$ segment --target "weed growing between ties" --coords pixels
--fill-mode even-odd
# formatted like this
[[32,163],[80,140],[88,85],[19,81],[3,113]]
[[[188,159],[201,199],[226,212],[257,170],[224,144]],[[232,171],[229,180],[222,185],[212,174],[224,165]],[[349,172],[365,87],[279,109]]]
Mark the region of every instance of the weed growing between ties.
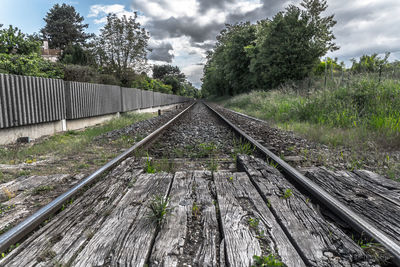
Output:
[[158,229],[162,224],[167,215],[172,211],[172,208],[168,208],[169,198],[164,199],[164,197],[160,195],[155,195],[148,206],[150,210],[148,214],[148,218],[157,225]]
[[376,260],[379,265],[386,266],[388,263],[391,257],[385,249],[380,243],[374,242],[374,239],[371,239],[366,237],[362,234],[356,238],[353,234],[352,237],[353,241],[359,245],[366,253],[370,255]]
[[234,138],[233,141],[233,150],[232,157],[236,162],[237,155],[240,154],[250,155],[254,153],[255,148],[252,144],[246,141],[241,138],[240,139]]
[[292,189],[289,188],[285,190],[282,196],[283,199],[287,199],[291,197],[293,194],[293,193]]
[[167,158],[160,159],[154,160],[149,158],[149,156],[148,155],[146,160],[145,167],[145,172],[148,173],[166,172],[171,173],[175,172],[175,164]]
[[278,259],[280,258],[272,254],[271,254],[267,256],[259,256],[255,255],[253,256],[254,264],[253,263],[252,267],[259,267],[282,266],[286,266],[286,265]]

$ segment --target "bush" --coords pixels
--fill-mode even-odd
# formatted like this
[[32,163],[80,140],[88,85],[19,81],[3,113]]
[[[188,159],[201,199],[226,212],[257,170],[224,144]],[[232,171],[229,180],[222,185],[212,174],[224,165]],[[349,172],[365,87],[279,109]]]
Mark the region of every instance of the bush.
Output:
[[66,65],[64,69],[64,80],[68,81],[87,82],[91,82],[95,79],[96,73],[96,72],[93,68],[88,66],[72,65]]
[[63,78],[64,76],[63,66],[58,63],[54,63],[44,59],[39,55],[34,53],[27,55],[8,54],[0,53],[0,72],[11,74],[33,76],[49,78]]

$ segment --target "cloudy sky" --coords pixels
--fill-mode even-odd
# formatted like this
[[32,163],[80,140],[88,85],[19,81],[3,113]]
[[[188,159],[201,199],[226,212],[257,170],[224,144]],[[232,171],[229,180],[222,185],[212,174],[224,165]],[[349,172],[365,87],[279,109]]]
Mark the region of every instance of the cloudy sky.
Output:
[[[149,54],[150,64],[171,64],[179,66],[193,84],[200,88],[203,67],[206,51],[212,48],[215,41],[215,37],[224,27],[225,23],[234,23],[242,21],[255,21],[266,18],[270,18],[279,11],[291,4],[298,4],[300,0],[285,1],[279,0],[114,0],[76,0],[63,2],[73,5],[81,15],[85,16],[85,22],[90,24],[89,31],[97,33],[104,24],[106,15],[111,12],[120,16],[125,15],[132,15],[134,11],[138,12],[140,22],[151,34],[150,45],[153,51]],[[400,59],[400,0],[328,0],[328,7],[327,14],[334,14],[338,22],[334,29],[337,43],[341,49],[327,56],[336,57],[348,64],[350,59],[358,57],[364,54],[392,52],[391,60]],[[56,3],[61,1],[47,0],[0,0],[0,24],[17,26],[27,33],[38,32],[40,28],[44,26],[43,18],[48,10]]]

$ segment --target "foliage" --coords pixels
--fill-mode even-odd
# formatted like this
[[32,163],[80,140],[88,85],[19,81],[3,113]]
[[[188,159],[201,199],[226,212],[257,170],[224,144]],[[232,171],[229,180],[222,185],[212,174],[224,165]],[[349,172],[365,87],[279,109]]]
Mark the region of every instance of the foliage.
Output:
[[112,74],[107,74],[99,73],[95,68],[91,66],[71,65],[65,65],[64,70],[64,80],[68,81],[87,82],[101,84],[115,85],[119,85],[120,81]]
[[173,66],[168,64],[163,64],[165,65],[154,65],[152,71],[153,69],[153,78],[161,80],[163,80],[165,77],[170,76],[176,77],[180,82],[183,82],[184,81],[186,77],[185,76],[177,66]]
[[204,73],[202,90],[204,91],[205,96],[212,94],[219,95],[227,94],[232,95],[242,92],[250,91],[252,89],[250,79],[251,74],[249,69],[250,59],[249,55],[245,52],[245,47],[252,45],[256,37],[255,27],[248,22],[231,25],[227,25],[227,28],[221,31],[217,38],[216,46],[213,52],[209,52],[207,56],[207,62],[204,68]]
[[125,86],[129,86],[129,80],[127,76],[132,72],[132,68],[140,69],[144,61],[146,60],[147,48],[149,36],[145,29],[137,21],[137,15],[135,12],[135,16],[127,18],[126,16],[119,18],[114,14],[109,14],[107,17],[107,23],[100,31],[100,35],[95,40],[93,44],[93,50],[96,57],[97,64],[104,69],[106,73],[115,73],[116,77],[121,80],[121,84]]
[[254,262],[255,263],[251,266],[254,267],[261,267],[280,266],[285,266],[285,264],[280,261],[277,257],[272,254],[271,254],[267,256],[259,256],[255,255],[253,256]]
[[92,65],[95,63],[94,58],[90,50],[83,48],[81,45],[77,44],[71,45],[73,44],[68,44],[70,45],[67,45],[62,54],[60,60],[61,63],[67,64],[84,65],[82,66],[88,65]]
[[170,208],[168,208],[169,198],[165,199],[164,197],[160,195],[155,195],[148,206],[150,210],[148,214],[148,218],[154,222],[156,223],[157,227],[160,227],[167,214],[168,214],[173,210]]
[[144,74],[141,74],[132,82],[131,87],[146,90],[153,91],[170,94],[172,93],[172,86],[164,84],[164,83],[156,79],[153,79]]
[[36,41],[32,37],[24,35],[16,26],[15,28],[10,24],[8,29],[1,29],[0,25],[0,54],[10,54],[29,55],[33,53],[40,53],[40,42]]
[[263,24],[266,29],[262,32],[266,35],[257,40],[250,67],[251,72],[258,74],[255,84],[257,88],[273,88],[289,80],[300,80],[308,76],[321,57],[328,51],[338,49],[332,42],[334,37],[330,29],[337,23],[333,20],[333,16],[325,17],[321,17],[321,13],[325,11],[327,7],[326,1],[312,0],[305,0],[301,3],[305,10],[293,5],[289,5],[284,12],[280,12],[275,16],[271,22]]
[[174,94],[182,95],[186,95],[185,92],[185,82],[186,78],[179,68],[179,67],[166,64],[164,65],[154,65],[153,68],[153,78],[162,81],[165,85],[170,85]]
[[67,45],[84,44],[86,40],[92,37],[92,35],[84,33],[84,29],[88,28],[88,24],[84,24],[82,23],[84,19],[79,13],[77,13],[74,7],[70,5],[63,3],[62,5],[56,4],[51,8],[44,19],[46,23],[45,27],[40,30],[44,38],[49,40],[49,48],[55,48],[64,49]]
[[6,73],[11,74],[33,76],[49,78],[63,78],[63,66],[59,64],[48,61],[42,58],[40,55],[33,53],[29,55],[0,54],[0,73]]
[[290,4],[285,11],[278,12],[272,20],[267,19],[260,21],[256,24],[244,23],[229,25],[217,37],[217,42],[213,51],[209,52],[204,70],[203,84],[202,88],[204,96],[213,95],[233,95],[249,91],[256,88],[261,89],[270,89],[290,80],[300,80],[308,76],[319,62],[319,58],[328,52],[339,48],[333,43],[334,37],[331,29],[336,23],[332,16],[321,16],[327,7],[326,0],[303,0],[301,4],[302,8]]
[[352,61],[352,65],[351,69],[352,71],[357,73],[366,72],[376,72],[383,69],[382,68],[388,63],[388,58],[390,54],[391,53],[386,53],[383,59],[377,56],[379,55],[375,53],[371,55],[365,55],[361,56],[358,62],[354,59],[350,60]]
[[327,57],[325,61],[320,61],[318,65],[314,68],[314,74],[318,75],[322,75],[324,74],[326,70],[332,70],[334,73],[340,71],[344,70],[344,62],[338,63],[337,58],[331,59],[333,58]]

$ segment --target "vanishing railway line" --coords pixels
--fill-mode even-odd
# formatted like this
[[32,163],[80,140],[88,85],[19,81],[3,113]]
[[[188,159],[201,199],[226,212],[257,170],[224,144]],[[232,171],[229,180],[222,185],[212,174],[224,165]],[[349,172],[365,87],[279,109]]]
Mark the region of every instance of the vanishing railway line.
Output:
[[[259,136],[252,136],[253,128],[261,127],[262,123],[200,102],[191,105],[163,126],[108,163],[36,213],[0,237],[0,250],[5,251],[12,245],[23,239],[21,244],[0,261],[0,265],[13,266],[36,266],[59,265],[86,266],[116,265],[141,266],[147,264],[151,266],[248,266],[258,261],[282,262],[288,266],[376,266],[380,263],[364,251],[349,234],[358,232],[376,240],[392,255],[392,264],[399,264],[400,259],[399,234],[399,192],[394,185],[382,186],[372,193],[368,193],[368,186],[358,181],[363,174],[371,186],[374,181],[368,173],[359,173],[359,179],[352,176],[342,180],[337,174],[320,171],[309,173],[311,180],[292,167],[261,144]],[[363,196],[361,202],[345,193],[355,190]],[[321,176],[337,178],[338,184],[328,184]],[[345,183],[352,178],[355,182],[352,186]],[[46,221],[54,212],[58,213],[50,220]],[[165,212],[164,216],[157,216],[161,212]],[[69,201],[67,208],[63,205]],[[332,215],[328,218],[326,212]]]

